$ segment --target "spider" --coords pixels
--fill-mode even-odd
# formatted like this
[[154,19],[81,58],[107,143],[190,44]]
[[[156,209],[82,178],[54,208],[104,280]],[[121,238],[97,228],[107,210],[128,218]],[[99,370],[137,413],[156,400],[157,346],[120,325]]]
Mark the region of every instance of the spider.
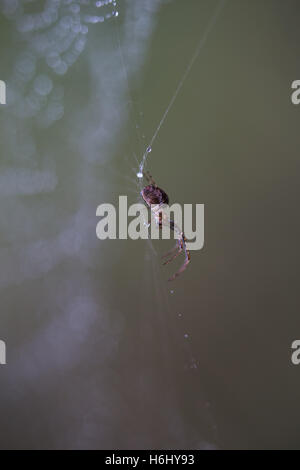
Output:
[[149,184],[142,189],[141,195],[145,202],[150,208],[154,216],[155,222],[161,229],[163,225],[169,225],[171,230],[173,230],[178,236],[176,246],[170,251],[163,256],[163,258],[168,258],[163,264],[165,265],[169,263],[179,255],[183,250],[185,254],[185,261],[178,271],[173,274],[168,280],[169,281],[173,280],[185,270],[190,261],[190,253],[186,246],[186,239],[184,234],[177,225],[164,214],[162,209],[164,205],[169,203],[169,198],[165,191],[158,187],[149,172],[143,172],[143,175]]

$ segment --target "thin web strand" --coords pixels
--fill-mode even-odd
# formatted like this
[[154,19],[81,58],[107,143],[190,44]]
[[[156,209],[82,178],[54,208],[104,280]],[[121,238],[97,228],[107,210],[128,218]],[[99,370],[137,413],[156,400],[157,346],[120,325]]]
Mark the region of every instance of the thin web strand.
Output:
[[[119,19],[116,23],[116,37],[118,45],[118,49],[120,54],[123,71],[124,74],[127,91],[129,103],[129,105],[131,109],[131,114],[134,116],[138,115],[137,114],[134,104],[134,101],[130,90],[128,72],[125,63],[123,51],[120,36],[120,31],[119,24],[118,24],[120,20]],[[137,141],[140,148],[142,148],[142,141],[139,129],[139,124],[135,118],[134,123],[134,125],[137,138]]]

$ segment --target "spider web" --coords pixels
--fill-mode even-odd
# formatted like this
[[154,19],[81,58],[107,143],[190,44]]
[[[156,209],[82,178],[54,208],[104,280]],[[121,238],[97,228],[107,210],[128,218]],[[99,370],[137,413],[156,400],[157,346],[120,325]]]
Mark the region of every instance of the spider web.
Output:
[[[165,365],[164,368],[166,376],[170,376],[169,380],[172,381],[172,374],[178,373],[178,368],[185,378],[186,385],[190,384],[191,388],[198,383],[200,377],[201,361],[194,355],[193,340],[188,330],[189,323],[186,319],[187,315],[184,309],[178,309],[178,299],[184,297],[184,292],[180,286],[166,283],[165,275],[162,275],[161,262],[154,243],[148,238],[147,248],[144,252],[144,263],[143,274],[137,294],[143,314],[140,320],[142,329],[146,323],[151,322],[156,332],[155,341],[159,343]],[[204,47],[223,10],[227,0],[219,0],[204,30],[193,54],[185,69],[167,106],[148,144],[145,145],[143,129],[140,123],[138,107],[136,102],[132,97],[130,79],[120,36],[119,18],[115,26],[116,44],[120,54],[120,61],[126,81],[131,118],[135,136],[135,145],[131,153],[137,166],[135,170],[131,167],[138,180],[128,177],[134,187],[136,192],[140,192],[143,187],[143,172],[147,164],[149,155],[161,129],[200,53]],[[203,428],[201,435],[207,435],[207,429],[211,429],[208,440],[194,443],[202,448],[210,448],[215,446],[209,441],[219,442],[216,425],[210,409],[211,403],[202,395],[194,406],[192,411],[197,417]],[[173,348],[182,350],[182,364],[175,364],[172,355]],[[138,354],[142,362],[145,352],[142,344]],[[155,305],[148,312],[144,305]],[[176,394],[170,400],[176,402]],[[148,315],[151,310],[151,321]]]
[[213,29],[216,24],[219,17],[225,5],[227,0],[220,0],[198,44],[195,51],[190,60],[184,72],[182,77],[179,82],[172,96],[170,101],[165,110],[160,121],[142,157],[139,167],[139,171],[137,174],[137,178],[142,178],[145,165],[147,157],[152,150],[152,147],[169,112],[174,104],[179,93],[186,79],[190,73],[192,68],[200,53],[206,43],[210,33]]

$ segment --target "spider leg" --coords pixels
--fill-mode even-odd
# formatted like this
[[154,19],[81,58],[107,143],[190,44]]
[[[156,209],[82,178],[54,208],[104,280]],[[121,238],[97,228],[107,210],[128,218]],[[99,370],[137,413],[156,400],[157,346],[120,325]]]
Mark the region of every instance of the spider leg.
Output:
[[181,240],[177,240],[177,242],[174,248],[168,252],[163,255],[162,258],[167,258],[170,256],[172,257],[163,262],[163,265],[165,265],[169,263],[179,255],[182,251],[182,249],[183,249]]
[[186,239],[184,234],[182,232],[182,236],[181,241],[185,254],[185,260],[183,264],[178,271],[173,274],[168,280],[168,281],[172,281],[173,280],[181,274],[186,268],[190,261],[190,253],[186,246]]
[[170,250],[166,253],[162,255],[162,258],[165,258],[171,255],[180,248],[180,246],[179,248],[180,242],[181,241],[177,240],[176,245]]
[[[163,265],[166,265],[167,264],[177,257],[181,252],[183,248],[182,239],[182,235],[180,232],[180,238],[178,238],[176,244],[174,248],[162,256],[162,258],[166,258],[170,256],[171,256],[171,258],[163,263]],[[177,232],[177,228],[173,220],[168,221],[170,225],[170,229]]]
[[155,186],[156,188],[157,186],[157,185],[152,176],[149,172],[150,171],[143,171],[143,175],[149,183]]

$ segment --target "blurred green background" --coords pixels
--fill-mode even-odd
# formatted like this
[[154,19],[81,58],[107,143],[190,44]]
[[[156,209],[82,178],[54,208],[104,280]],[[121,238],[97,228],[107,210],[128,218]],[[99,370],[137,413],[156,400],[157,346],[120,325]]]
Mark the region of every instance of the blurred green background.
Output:
[[291,82],[299,78],[299,2],[295,0],[228,0],[198,57],[162,127],[147,160],[147,167],[173,203],[205,203],[205,245],[201,251],[193,251],[189,268],[172,284],[165,281],[181,264],[179,259],[163,268],[160,257],[173,244],[167,241],[97,240],[96,235],[96,207],[103,202],[117,204],[119,195],[128,195],[129,203],[140,201],[136,171],[143,154],[218,4],[210,0],[129,0],[96,7],[95,2],[37,1],[1,2],[0,31],[1,79],[7,81],[7,105],[0,107],[1,158],[0,163],[0,277],[1,299],[0,337],[7,345],[7,365],[0,367],[0,448],[202,449],[219,448],[299,448],[299,416],[300,368],[291,363],[291,343],[300,337],[299,300],[299,108],[291,103]]

